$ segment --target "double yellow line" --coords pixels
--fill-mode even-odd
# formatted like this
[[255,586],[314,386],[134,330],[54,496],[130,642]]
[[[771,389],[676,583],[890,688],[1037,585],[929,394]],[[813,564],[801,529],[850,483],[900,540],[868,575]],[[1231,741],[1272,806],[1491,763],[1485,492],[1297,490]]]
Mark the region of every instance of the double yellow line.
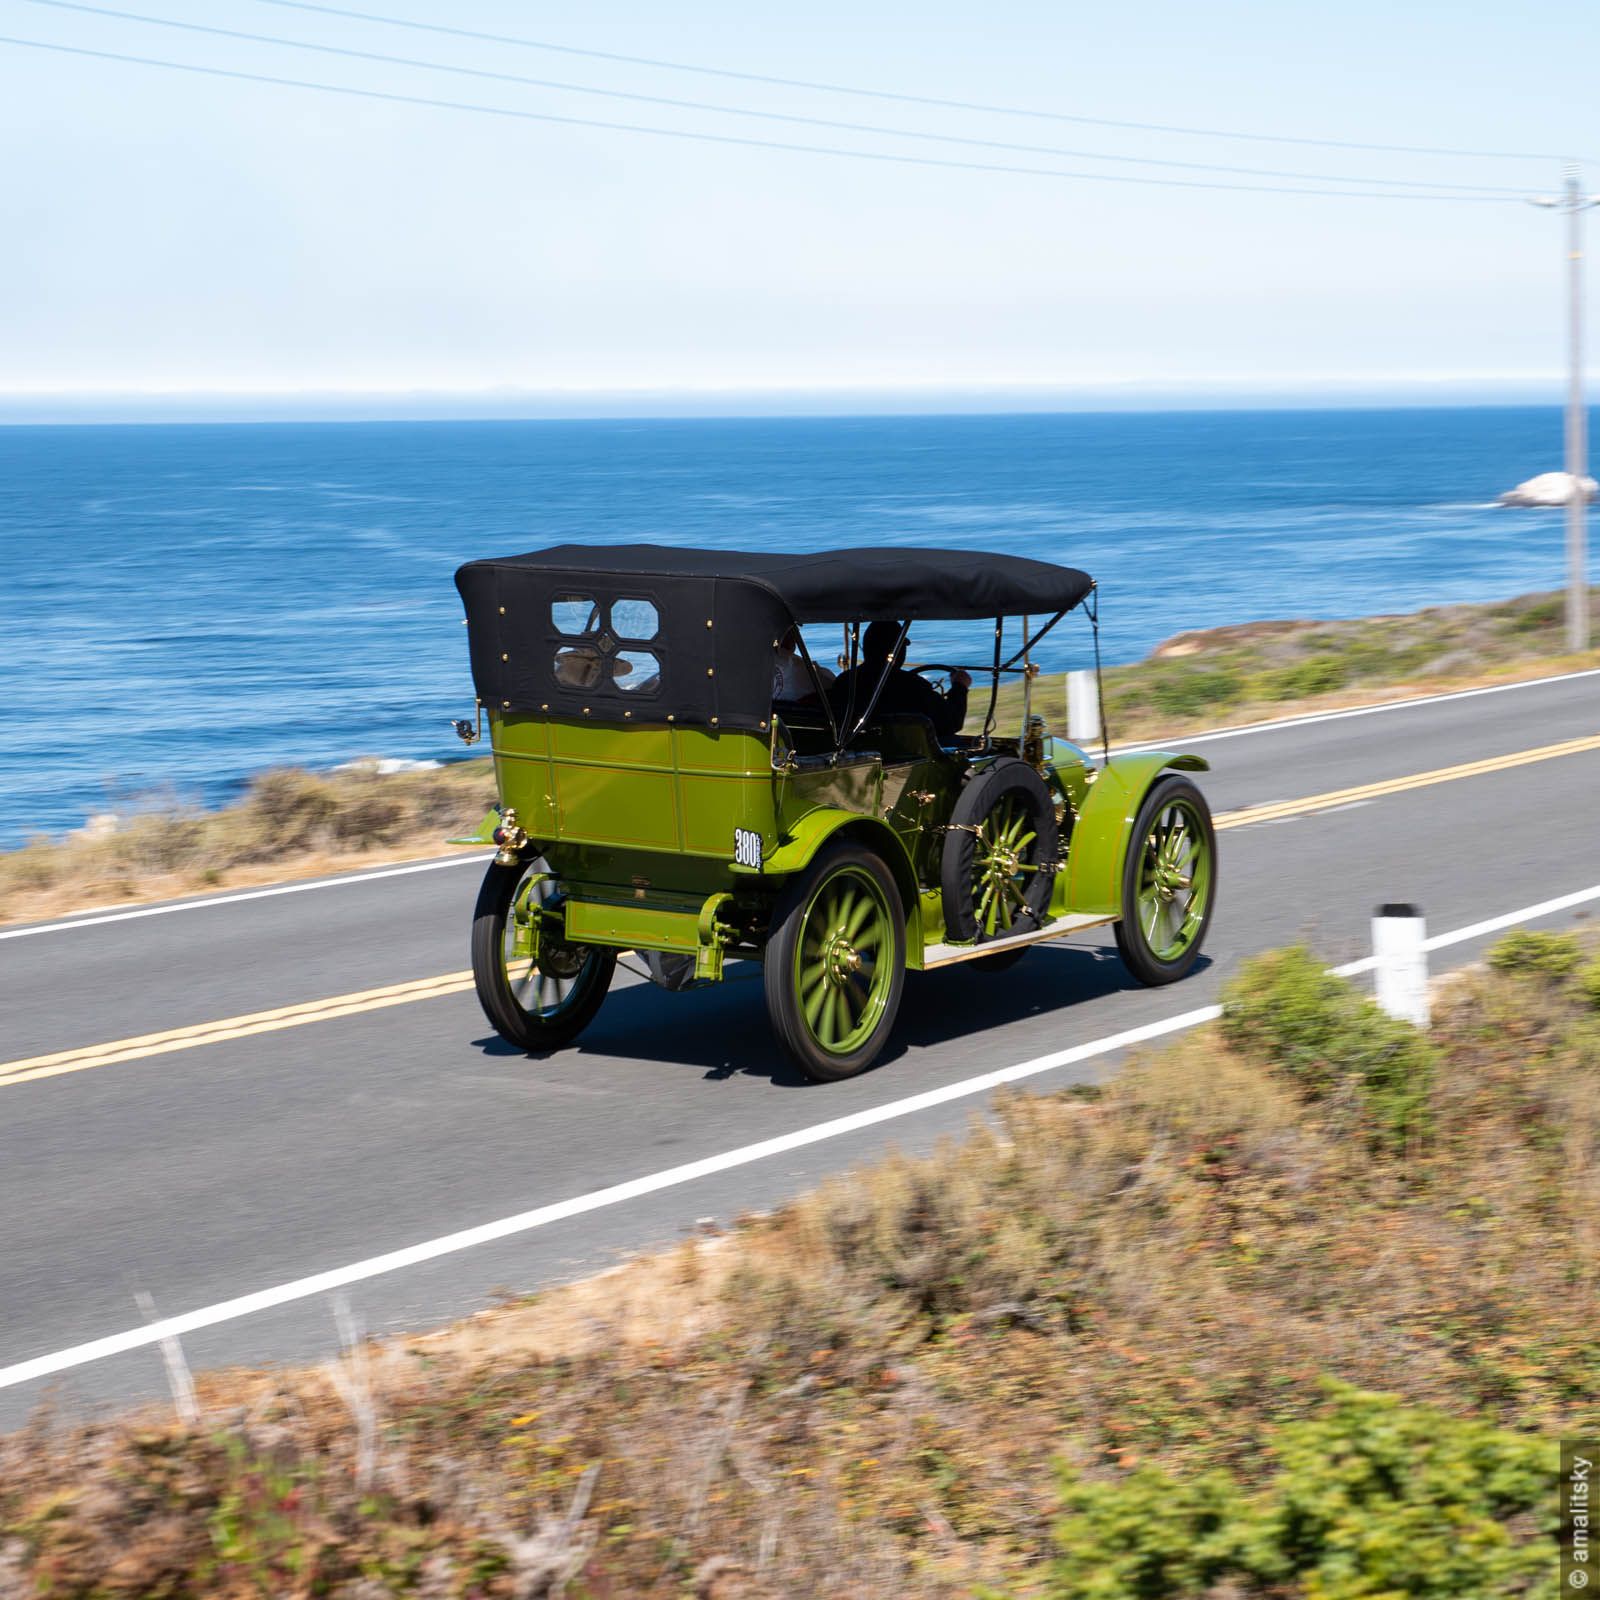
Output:
[[[333,997],[0,1064],[0,1088],[57,1075],[116,1064],[468,991],[473,983],[471,972],[457,972]],[[1219,831],[1325,811],[1415,789],[1493,773],[1574,754],[1600,750],[1600,734],[1340,790],[1223,813],[1214,820]]]
[[1600,749],[1600,735],[1573,739],[1532,749],[1293,800],[1266,804],[1223,814],[1215,819],[1215,827],[1219,830],[1278,820],[1364,802],[1401,792],[1498,772],[1552,759]]
[[243,1038],[470,990],[473,976],[468,971],[396,984],[229,1018],[0,1064],[0,1089],[19,1083]]

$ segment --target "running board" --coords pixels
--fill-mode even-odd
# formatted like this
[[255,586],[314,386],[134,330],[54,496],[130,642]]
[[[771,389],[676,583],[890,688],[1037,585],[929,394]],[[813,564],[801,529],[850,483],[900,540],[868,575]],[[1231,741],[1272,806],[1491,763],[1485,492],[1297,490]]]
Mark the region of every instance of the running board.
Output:
[[1117,921],[1117,917],[1099,914],[1076,914],[1056,918],[1042,928],[988,940],[975,945],[943,943],[925,946],[921,970],[925,971],[1062,937],[1087,928],[1106,925]]

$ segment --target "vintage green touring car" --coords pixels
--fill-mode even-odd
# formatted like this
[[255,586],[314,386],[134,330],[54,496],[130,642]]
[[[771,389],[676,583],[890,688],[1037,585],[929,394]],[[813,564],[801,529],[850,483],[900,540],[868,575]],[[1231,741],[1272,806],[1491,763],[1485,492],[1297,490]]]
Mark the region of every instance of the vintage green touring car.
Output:
[[[569,1044],[602,1005],[621,952],[637,951],[666,988],[720,979],[730,959],[760,959],[769,1019],[782,1050],[812,1079],[837,1080],[864,1070],[882,1051],[896,1020],[906,973],[968,962],[980,973],[1011,964],[1034,943],[1108,923],[1131,975],[1149,985],[1181,978],[1197,960],[1216,899],[1215,840],[1207,802],[1187,774],[1207,767],[1196,755],[1154,750],[1102,759],[1050,734],[1028,707],[1036,644],[1070,610],[1095,610],[1094,582],[1077,569],[997,554],[888,546],[796,555],[657,547],[563,545],[519,556],[470,562],[459,570],[479,717],[456,727],[471,742],[488,719],[500,802],[479,836],[500,846],[479,893],[471,942],[477,993],[495,1030],[531,1053]],[[982,666],[902,665],[909,627],[928,620],[992,623],[992,651]],[[841,627],[838,681],[814,659],[801,629],[822,623]],[[1011,673],[1023,683],[1021,725],[1004,735],[995,728],[999,684]],[[987,681],[988,712],[975,732],[961,732],[971,674]],[[1020,645],[1008,653],[1007,619],[1021,619]]]

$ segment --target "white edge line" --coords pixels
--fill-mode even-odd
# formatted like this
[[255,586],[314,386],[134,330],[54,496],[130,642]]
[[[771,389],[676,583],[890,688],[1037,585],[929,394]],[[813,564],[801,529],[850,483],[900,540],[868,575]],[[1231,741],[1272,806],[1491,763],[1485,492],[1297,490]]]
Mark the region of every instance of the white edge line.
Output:
[[0,940],[12,939],[113,923],[353,884],[442,869],[466,863],[481,863],[486,859],[481,853],[474,853],[297,882],[100,914],[82,913],[60,920],[0,931]]
[[[355,884],[432,870],[483,859],[473,854],[226,894],[216,895],[103,914],[80,913],[63,919],[0,931],[0,941],[218,906],[318,889]],[[1227,729],[1183,735],[1157,741],[1113,746],[1113,755],[1128,755],[1310,725],[1322,722],[1416,708],[1459,699],[1532,688],[1600,675],[1600,667],[1509,683],[1258,722]]]
[[1222,1015],[1220,1006],[1211,1005],[915,1095],[492,1222],[15,1364],[0,1369],[0,1388],[6,1388],[346,1286],[446,1255],[552,1224],[851,1133],[1199,1025]]
[[[1198,1026],[1221,1017],[1221,1006],[1210,1005],[938,1088],[508,1217],[1,1368],[0,1389],[11,1387],[356,1283],[773,1157]],[[1443,948],[1600,899],[1600,884],[1428,938],[1425,949]],[[1352,976],[1374,967],[1371,957],[1331,969],[1338,976]]]
[[[1447,948],[1576,907],[1600,899],[1600,884],[1459,928],[1448,933],[1432,936],[1423,941],[1423,950],[1430,951]],[[1330,969],[1335,976],[1346,977],[1355,976],[1375,969],[1377,962],[1373,955]]]
[[1135,754],[1311,725],[1324,722],[1418,708],[1461,699],[1541,687],[1600,675],[1600,668],[1590,668],[1556,675],[1482,687],[1305,714],[1294,717],[1267,720],[1198,734],[1175,734],[1166,739],[1113,746],[1113,755]]

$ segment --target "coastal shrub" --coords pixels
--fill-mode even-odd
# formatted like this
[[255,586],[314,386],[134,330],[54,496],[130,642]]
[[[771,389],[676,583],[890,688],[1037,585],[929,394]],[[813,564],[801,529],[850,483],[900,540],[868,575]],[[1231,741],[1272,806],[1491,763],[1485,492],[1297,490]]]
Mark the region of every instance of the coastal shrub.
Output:
[[1152,1467],[1139,1467],[1119,1482],[1093,1481],[1063,1469],[1058,1498],[1063,1515],[1053,1535],[1057,1553],[1044,1592],[1049,1600],[1130,1600],[1204,1593],[1224,1578],[1242,1576],[1242,1535],[1249,1506],[1232,1477],[1216,1471],[1185,1482]]
[[1346,657],[1324,654],[1314,656],[1294,664],[1262,673],[1252,683],[1253,690],[1261,698],[1272,700],[1291,700],[1333,692],[1345,686],[1354,674],[1354,663]]
[[1574,972],[1582,959],[1582,950],[1576,938],[1570,935],[1549,932],[1519,930],[1508,935],[1494,946],[1488,957],[1489,965],[1499,971],[1533,975],[1553,980],[1565,978]]
[[1351,679],[1377,685],[1400,681],[1424,671],[1437,672],[1451,670],[1447,664],[1454,656],[1461,656],[1460,671],[1476,671],[1480,661],[1471,641],[1466,641],[1464,656],[1460,645],[1446,638],[1426,638],[1401,645],[1386,636],[1373,636],[1353,642],[1347,651]]
[[1580,994],[1591,1009],[1600,1011],[1600,955],[1595,955],[1578,972],[1577,981]]
[[259,773],[239,800],[215,812],[188,809],[176,795],[130,796],[113,830],[101,833],[76,832],[63,842],[35,838],[20,850],[0,851],[0,919],[45,915],[136,893],[165,894],[227,882],[234,870],[281,864],[287,876],[304,869],[308,852],[362,852],[377,847],[410,846],[420,851],[436,847],[441,837],[474,829],[493,799],[492,764],[476,758],[433,769],[389,774],[372,768],[317,774],[290,769]]
[[245,804],[247,816],[255,826],[254,850],[271,855],[285,850],[313,848],[325,844],[340,804],[331,785],[310,773],[296,769],[270,769],[251,780]]
[[1222,1028],[1228,1043],[1249,1058],[1260,1061],[1289,1078],[1307,1099],[1337,1108],[1353,1104],[1375,1143],[1400,1150],[1425,1131],[1435,1052],[1426,1037],[1412,1026],[1389,1016],[1343,980],[1326,971],[1305,946],[1294,946],[1255,957],[1225,989]]
[[1159,712],[1173,716],[1188,716],[1233,703],[1241,698],[1245,681],[1238,672],[1225,668],[1174,667],[1154,676],[1149,686],[1149,702]]
[[1452,1600],[1495,1594],[1555,1594],[1555,1449],[1551,1441],[1334,1384],[1328,1414],[1274,1428],[1266,1441],[1277,1468],[1262,1489],[1248,1494],[1226,1473],[1211,1473],[1186,1483],[1152,1467],[1110,1484],[1062,1472],[1056,1550],[1045,1593],[1052,1600],[1158,1600],[1208,1591],[1283,1593],[1286,1585],[1321,1600],[1381,1597]]
[[1562,623],[1564,612],[1564,601],[1558,597],[1547,597],[1525,605],[1514,601],[1509,609],[1511,613],[1502,624],[1505,631],[1515,634],[1524,634],[1552,630]]

